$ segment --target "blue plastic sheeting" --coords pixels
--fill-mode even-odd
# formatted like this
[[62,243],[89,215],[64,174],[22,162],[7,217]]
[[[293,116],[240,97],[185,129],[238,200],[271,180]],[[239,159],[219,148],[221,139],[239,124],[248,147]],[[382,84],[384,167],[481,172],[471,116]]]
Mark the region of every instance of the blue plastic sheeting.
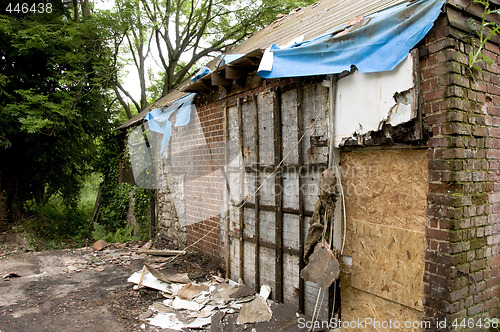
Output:
[[[191,93],[175,101],[167,108],[163,110],[159,108],[153,110],[147,114],[144,120],[149,122],[149,130],[163,134],[161,149],[161,153],[165,149],[172,135],[172,126],[178,127],[187,125],[190,121],[192,108],[195,107],[193,103],[196,93]],[[178,111],[175,117],[175,125],[170,120],[171,114]]]
[[393,69],[406,58],[410,50],[429,32],[440,13],[445,0],[421,0],[413,3],[405,2],[364,18],[361,22],[350,27],[346,26],[332,33],[325,34],[312,40],[301,43],[291,47],[281,49],[276,45],[270,47],[272,63],[261,63],[258,74],[264,78],[296,77],[339,73],[350,69],[353,64],[361,73],[388,71]]
[[238,59],[246,55],[244,54],[224,54],[220,60],[219,62],[219,66],[223,66],[229,64],[229,63]]
[[197,80],[210,73],[211,71],[208,67],[202,66],[191,80],[194,82]]

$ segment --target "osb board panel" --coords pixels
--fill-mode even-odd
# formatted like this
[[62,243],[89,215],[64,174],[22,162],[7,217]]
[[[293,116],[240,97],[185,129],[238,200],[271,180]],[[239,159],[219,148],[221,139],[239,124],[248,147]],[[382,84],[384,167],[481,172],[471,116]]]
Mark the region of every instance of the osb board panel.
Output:
[[353,220],[359,220],[422,232],[425,230],[425,212],[428,187],[427,162],[427,150],[408,150],[406,151],[375,151],[342,153],[341,160],[343,181],[348,219]]
[[353,287],[357,288],[418,310],[423,310],[422,302],[423,292],[424,255],[425,243],[424,234],[390,227],[357,221],[352,223],[349,229],[344,254],[352,256],[352,267],[353,271],[351,282]]
[[[341,301],[342,315],[341,320],[346,325],[341,330],[352,331],[403,331],[421,331],[421,329],[412,326],[422,321],[422,312],[393,302],[363,291],[345,285],[342,279],[342,288]],[[382,325],[392,322],[393,327],[397,326],[396,322],[400,323],[402,328],[384,328],[382,327],[391,325]],[[371,322],[374,324],[356,325],[358,321],[365,322]],[[408,328],[404,325],[409,323]],[[346,324],[348,323],[357,322],[352,324]]]
[[365,291],[418,310],[422,310],[424,260],[425,240],[424,234],[427,185],[427,160],[426,151],[375,151],[342,153],[343,184],[346,196],[347,228],[344,256],[352,256],[352,287]]

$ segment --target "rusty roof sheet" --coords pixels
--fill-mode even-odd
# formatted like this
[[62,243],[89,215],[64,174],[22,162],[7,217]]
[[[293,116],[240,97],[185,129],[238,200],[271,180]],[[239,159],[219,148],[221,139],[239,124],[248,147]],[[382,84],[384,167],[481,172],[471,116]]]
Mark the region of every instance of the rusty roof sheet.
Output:
[[291,13],[280,18],[263,29],[254,33],[250,38],[230,49],[227,53],[233,54],[246,53],[258,49],[264,49],[274,44],[283,45],[299,36],[304,35],[304,40],[309,40],[329,31],[333,31],[348,23],[352,19],[361,15],[369,15],[403,2],[409,1],[393,0],[365,1],[353,0],[323,0],[314,4]]
[[[307,7],[294,10],[287,15],[279,15],[278,19],[263,29],[256,32],[243,42],[233,47],[227,51],[227,54],[247,54],[257,50],[262,50],[274,44],[282,45],[287,43],[299,36],[304,35],[304,40],[308,40],[330,31],[334,31],[340,28],[351,20],[362,15],[369,15],[403,2],[412,2],[412,0],[380,0],[370,1],[348,0],[323,0]],[[172,102],[186,95],[186,91],[190,91],[189,86],[193,84],[189,78],[175,89],[151,105],[146,109],[115,129],[122,129],[136,124],[142,120],[148,112],[155,108],[168,105]],[[217,61],[213,60],[207,66],[212,70],[216,69]],[[462,0],[448,0],[453,2]]]

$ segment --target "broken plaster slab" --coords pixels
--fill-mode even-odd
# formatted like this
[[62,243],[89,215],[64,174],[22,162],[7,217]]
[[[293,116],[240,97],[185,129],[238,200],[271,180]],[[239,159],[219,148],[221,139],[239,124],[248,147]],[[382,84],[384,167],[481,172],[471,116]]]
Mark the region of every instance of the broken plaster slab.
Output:
[[323,289],[328,289],[335,280],[339,277],[340,265],[334,253],[326,243],[323,242],[316,245],[313,253],[310,257],[309,264],[300,272],[300,276],[306,281],[311,281],[316,283]]
[[180,297],[175,297],[174,301],[169,299],[163,301],[163,304],[176,310],[181,310],[200,311],[204,306],[204,304],[201,304],[194,301],[191,301],[179,298]]
[[272,316],[272,312],[267,303],[266,299],[258,295],[255,299],[250,302],[243,304],[240,312],[237,319],[237,324],[242,325],[248,323],[266,322],[270,320]]
[[334,146],[339,147],[345,140],[356,136],[360,136],[372,131],[380,130],[381,126],[385,123],[395,126],[409,121],[415,117],[414,110],[415,97],[414,61],[417,61],[411,52],[407,58],[394,69],[390,71],[373,73],[362,73],[356,72],[337,81],[334,121],[335,131]]
[[168,283],[161,281],[155,277],[149,272],[146,272],[143,277],[141,283],[141,272],[136,272],[131,276],[129,277],[127,281],[132,283],[139,284],[139,283],[143,286],[161,291],[163,292],[170,293],[171,291]]
[[186,328],[191,329],[198,329],[211,323],[211,317],[203,318],[198,318],[190,323],[184,323],[178,319],[175,313],[160,313],[155,316],[148,319],[150,325],[154,325],[163,329],[169,329],[177,331],[181,331]]

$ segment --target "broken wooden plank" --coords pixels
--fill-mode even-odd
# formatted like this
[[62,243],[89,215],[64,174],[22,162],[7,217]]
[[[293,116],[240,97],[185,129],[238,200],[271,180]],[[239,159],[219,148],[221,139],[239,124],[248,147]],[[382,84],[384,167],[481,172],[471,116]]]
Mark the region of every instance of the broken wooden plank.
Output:
[[137,253],[141,254],[145,254],[157,256],[169,256],[182,255],[186,254],[186,251],[180,250],[166,250],[152,249],[148,249],[138,248]]

